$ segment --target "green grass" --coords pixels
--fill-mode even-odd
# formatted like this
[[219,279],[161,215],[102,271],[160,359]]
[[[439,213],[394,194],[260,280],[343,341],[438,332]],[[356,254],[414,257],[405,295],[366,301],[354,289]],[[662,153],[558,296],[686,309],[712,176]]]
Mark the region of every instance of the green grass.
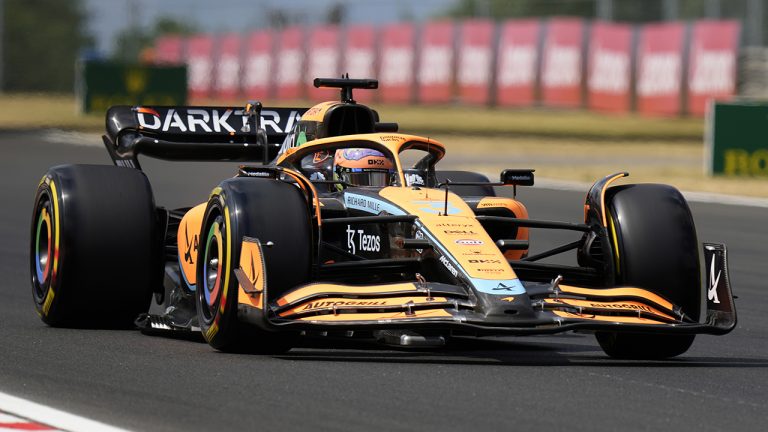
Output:
[[447,134],[492,135],[502,136],[511,135],[549,137],[555,139],[570,139],[577,138],[601,140],[605,139],[640,140],[702,140],[704,124],[703,119],[691,118],[647,118],[632,114],[620,115],[601,114],[582,110],[525,109],[494,109],[474,107],[446,106],[434,107],[412,106],[383,106],[378,109],[384,121],[398,121],[403,131],[413,131],[419,134]]
[[[530,136],[559,139],[626,140],[638,141],[647,140],[687,141],[703,139],[703,119],[691,118],[647,118],[632,114],[622,115],[609,115],[580,110],[518,109],[496,109],[480,107],[450,106],[411,106],[373,105],[379,112],[383,121],[399,122],[401,132],[428,135],[456,134],[484,136]],[[0,96],[0,130],[52,127],[70,130],[102,131],[104,127],[104,114],[82,115],[77,113],[75,101],[71,95],[7,94]],[[280,102],[279,105],[309,106],[308,102]],[[202,104],[229,105],[234,104],[218,101],[198,101]]]

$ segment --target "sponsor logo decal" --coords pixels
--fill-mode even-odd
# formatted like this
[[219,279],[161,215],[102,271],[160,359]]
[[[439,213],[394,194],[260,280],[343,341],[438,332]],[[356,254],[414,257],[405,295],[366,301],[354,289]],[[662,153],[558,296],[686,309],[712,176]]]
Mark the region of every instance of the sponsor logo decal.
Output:
[[442,231],[445,232],[443,233],[450,235],[460,235],[464,236],[469,235],[477,235],[478,233],[474,231],[470,230],[454,229],[447,229]]
[[347,208],[363,211],[369,213],[378,214],[384,211],[393,215],[401,215],[405,214],[402,210],[393,205],[383,201],[361,195],[349,193],[345,193],[345,204]]
[[643,305],[634,304],[628,303],[608,304],[596,303],[590,303],[590,307],[598,308],[611,309],[629,309],[653,313],[653,311],[650,307]]
[[475,257],[480,256],[496,256],[496,253],[484,253],[483,251],[479,250],[472,250],[470,251],[464,252],[463,251],[462,256],[473,256]]
[[519,279],[504,280],[494,279],[484,279],[472,278],[471,282],[476,289],[481,292],[491,294],[510,296],[510,295],[523,294],[526,292],[524,287]]
[[481,240],[475,239],[458,239],[454,241],[457,244],[467,246],[482,245],[485,243]]
[[[170,108],[164,115],[162,119],[157,110],[143,108],[137,108],[137,117],[140,127],[148,129],[155,130],[179,132],[198,132],[198,131],[222,133],[223,132],[235,133],[236,131],[228,121],[233,112],[231,109],[222,110],[187,109],[185,114],[180,114],[178,109]],[[242,116],[243,111],[239,109],[239,113],[242,120],[240,127],[247,125],[247,117]]]
[[500,300],[504,301],[509,302],[514,302],[515,298],[516,297],[509,296],[511,297],[505,297]]
[[350,253],[354,254],[358,251],[373,252],[380,252],[380,244],[381,240],[379,235],[367,234],[361,229],[356,230],[351,228],[351,225],[347,225],[346,231],[347,237],[347,248]]
[[[137,107],[136,112],[137,120],[141,128],[166,132],[183,133],[192,132],[223,133],[250,132],[249,119],[244,109],[187,108],[171,108],[159,111],[155,109],[146,107]],[[291,131],[296,121],[300,119],[299,111],[291,110],[285,118],[281,119],[280,111],[264,110],[261,113],[261,126],[269,133],[285,134]]]
[[188,233],[188,221],[185,225],[185,238],[186,250],[184,254],[184,261],[190,264],[194,264],[194,259],[197,255],[198,250],[199,246],[198,236],[196,233],[191,240]]
[[439,259],[439,260],[454,277],[458,277],[458,272],[454,266],[444,257],[446,256],[441,255]]
[[450,222],[448,223],[438,223],[434,225],[435,227],[444,228],[471,228],[475,226],[473,224],[465,223],[460,223]]
[[722,271],[718,271],[716,278],[715,275],[715,261],[717,256],[713,254],[712,258],[710,270],[709,286],[707,292],[707,296],[708,300],[716,304],[720,303],[718,296],[717,289]]
[[477,268],[476,271],[484,273],[503,273],[504,271],[503,269],[493,268]]
[[[417,230],[414,234],[414,238],[417,239],[424,239],[424,234],[421,230]],[[423,254],[423,249],[416,249],[417,253],[421,254],[422,252]]]
[[346,301],[320,301],[312,302],[308,303],[302,307],[300,311],[312,310],[313,309],[329,308],[335,306],[382,306],[388,303],[385,301],[374,301],[352,300],[348,300]]
[[501,264],[501,260],[499,259],[469,259],[468,262],[474,264]]
[[417,174],[412,174],[406,173],[405,175],[406,185],[409,186],[415,186],[413,185],[423,186],[425,183],[423,177]]

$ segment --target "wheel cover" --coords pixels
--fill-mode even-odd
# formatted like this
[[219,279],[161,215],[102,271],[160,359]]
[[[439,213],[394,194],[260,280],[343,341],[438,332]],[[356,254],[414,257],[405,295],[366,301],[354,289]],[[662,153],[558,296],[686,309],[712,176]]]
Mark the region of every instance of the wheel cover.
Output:
[[35,263],[37,279],[39,285],[44,285],[48,278],[51,267],[51,262],[52,234],[50,213],[48,209],[48,203],[46,202],[40,212],[38,219],[36,233]]
[[215,316],[216,305],[219,299],[222,286],[222,280],[223,254],[225,250],[221,228],[223,221],[219,215],[211,225],[208,231],[205,246],[205,252],[203,278],[203,293],[210,316]]

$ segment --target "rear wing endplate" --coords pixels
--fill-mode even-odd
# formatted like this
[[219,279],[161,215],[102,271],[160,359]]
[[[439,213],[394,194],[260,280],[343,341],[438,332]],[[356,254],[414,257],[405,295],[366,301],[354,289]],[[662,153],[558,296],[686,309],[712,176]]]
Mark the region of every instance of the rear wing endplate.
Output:
[[250,102],[244,107],[174,106],[113,106],[106,113],[106,133],[103,137],[104,143],[115,165],[140,169],[137,158],[139,154],[166,160],[197,161],[235,161],[268,163],[275,158],[285,137],[290,133],[307,108],[262,108],[260,102]]

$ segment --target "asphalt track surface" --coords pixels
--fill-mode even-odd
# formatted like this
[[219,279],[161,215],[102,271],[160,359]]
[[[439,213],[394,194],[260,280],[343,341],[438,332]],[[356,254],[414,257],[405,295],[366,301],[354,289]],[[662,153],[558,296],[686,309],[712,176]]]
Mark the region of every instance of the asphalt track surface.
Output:
[[[676,360],[651,362],[611,360],[603,354],[591,335],[570,333],[557,336],[488,339],[435,351],[402,351],[373,346],[300,347],[282,356],[231,355],[219,353],[200,342],[142,335],[137,331],[57,329],[44,326],[33,309],[28,272],[28,239],[33,196],[38,180],[49,166],[64,163],[110,163],[104,150],[96,146],[75,146],[45,142],[38,134],[5,132],[0,135],[0,335],[0,391],[123,428],[148,431],[203,430],[551,430],[763,430],[768,416],[768,252],[768,209],[692,203],[700,241],[724,242],[729,246],[732,282],[738,299],[739,327],[728,336],[699,336],[690,351]],[[159,204],[178,206],[204,200],[216,181],[232,175],[232,165],[174,164],[144,160]],[[533,218],[580,221],[584,194],[532,188],[519,192]],[[559,240],[537,230],[533,239],[536,249],[553,245]]]

